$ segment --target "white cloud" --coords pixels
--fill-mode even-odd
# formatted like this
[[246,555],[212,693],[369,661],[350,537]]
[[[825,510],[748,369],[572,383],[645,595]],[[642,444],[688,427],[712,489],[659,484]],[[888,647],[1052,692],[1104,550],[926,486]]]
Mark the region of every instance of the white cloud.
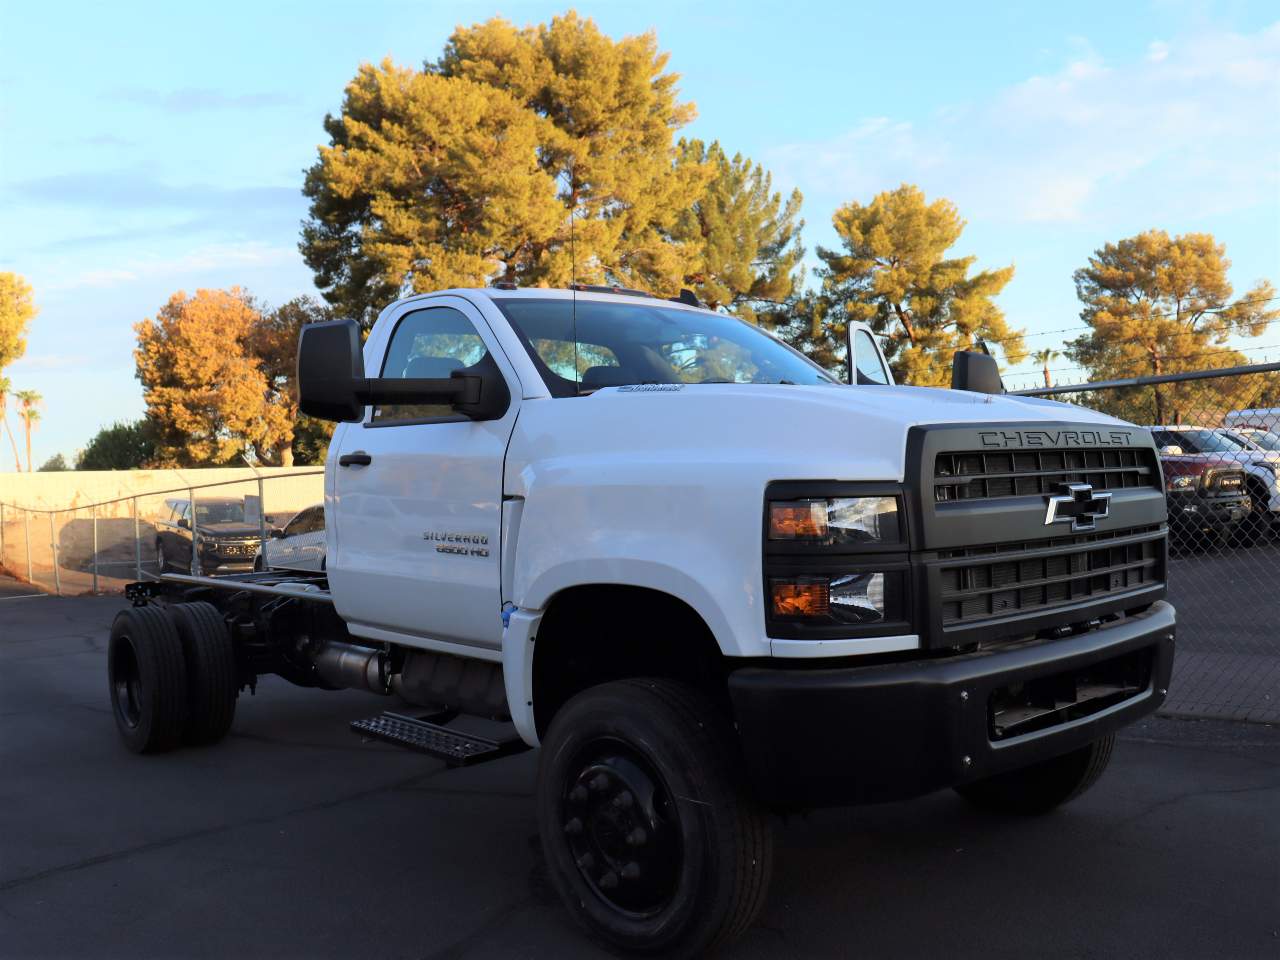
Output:
[[199,247],[176,256],[164,257],[159,256],[135,258],[122,265],[93,267],[63,281],[47,285],[48,290],[67,290],[91,287],[116,286],[157,277],[173,277],[176,282],[183,282],[195,274],[206,274],[227,268],[268,266],[293,263],[299,258],[296,248],[255,242],[238,244],[216,244]]
[[1129,216],[1157,223],[1172,216],[1198,217],[1275,203],[1280,183],[1280,31],[1279,23],[1255,34],[1205,33],[1171,41],[1153,40],[1143,58],[1125,63],[1105,63],[1085,42],[1073,41],[1073,58],[1055,73],[1029,78],[1002,91],[988,103],[966,108],[945,108],[923,123],[883,117],[865,119],[849,131],[828,141],[782,145],[768,158],[779,175],[821,202],[868,198],[905,180],[955,200],[967,217],[1016,222],[1069,222],[1109,215]]

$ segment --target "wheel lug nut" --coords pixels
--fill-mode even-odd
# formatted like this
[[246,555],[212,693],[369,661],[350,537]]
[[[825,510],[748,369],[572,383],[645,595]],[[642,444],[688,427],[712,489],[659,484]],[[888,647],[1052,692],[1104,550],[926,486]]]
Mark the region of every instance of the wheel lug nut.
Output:
[[599,773],[591,780],[589,785],[591,789],[596,792],[603,792],[609,786],[609,778],[603,773]]
[[587,799],[588,793],[585,787],[579,784],[569,793],[568,797],[571,802],[578,803],[582,803]]
[[598,885],[603,889],[614,889],[618,884],[618,874],[612,871],[608,871],[599,878]]
[[647,841],[648,837],[647,833],[643,827],[636,826],[627,836],[626,841],[630,846],[637,847],[642,845]]
[[639,864],[634,861],[625,864],[621,871],[621,875],[622,879],[630,881],[638,879],[641,872]]
[[614,806],[623,809],[628,809],[634,804],[634,796],[628,791],[624,790],[615,797],[613,801]]
[[565,823],[564,830],[567,835],[574,836],[581,834],[583,830],[583,823],[579,818],[575,817]]
[[593,869],[595,861],[594,856],[589,852],[583,854],[577,861],[577,865],[584,871],[589,871]]

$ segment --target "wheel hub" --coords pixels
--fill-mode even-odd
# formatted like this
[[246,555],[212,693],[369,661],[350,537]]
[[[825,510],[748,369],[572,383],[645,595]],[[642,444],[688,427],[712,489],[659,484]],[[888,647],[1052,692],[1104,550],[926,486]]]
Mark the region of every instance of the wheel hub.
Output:
[[124,724],[131,729],[136,728],[141,720],[141,684],[139,668],[132,643],[122,637],[122,641],[114,653],[112,667],[113,699],[116,710]]
[[659,912],[668,902],[676,886],[681,862],[680,832],[674,803],[653,767],[642,757],[620,744],[608,743],[588,753],[568,779],[562,800],[563,826],[569,849],[583,879],[601,899],[626,914],[645,916]]

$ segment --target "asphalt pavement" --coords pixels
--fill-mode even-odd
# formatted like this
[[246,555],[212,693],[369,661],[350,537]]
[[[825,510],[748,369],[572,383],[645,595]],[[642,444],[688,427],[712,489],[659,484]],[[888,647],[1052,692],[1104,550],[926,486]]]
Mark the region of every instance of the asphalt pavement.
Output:
[[[580,935],[548,886],[536,840],[532,798],[535,752],[455,772],[432,760],[350,735],[347,721],[377,712],[383,703],[369,694],[308,692],[270,678],[240,700],[232,735],[219,746],[137,758],[120,747],[109,712],[104,659],[106,629],[121,599],[19,597],[30,590],[0,581],[0,957],[253,957],[564,958],[604,956]],[[1156,718],[1127,731],[1101,784],[1061,812],[1034,820],[1007,820],[975,812],[948,792],[901,804],[821,812],[777,822],[778,865],[763,919],[726,957],[1241,958],[1280,957],[1280,730],[1264,725]]]

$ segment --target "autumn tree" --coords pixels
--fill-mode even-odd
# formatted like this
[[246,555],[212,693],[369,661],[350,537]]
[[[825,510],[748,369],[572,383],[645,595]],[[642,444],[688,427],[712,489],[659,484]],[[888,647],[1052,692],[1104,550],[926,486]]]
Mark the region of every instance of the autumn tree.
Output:
[[143,418],[132,422],[117,422],[101,429],[90,440],[77,458],[76,470],[119,470],[134,469],[146,466],[155,461],[154,421]]
[[1013,266],[970,274],[976,256],[947,257],[948,250],[958,241],[965,225],[954,205],[943,198],[928,203],[920,188],[907,184],[878,195],[867,205],[852,201],[837,210],[832,221],[843,247],[839,250],[817,249],[823,263],[821,299],[809,305],[809,339],[820,341],[805,352],[842,356],[847,321],[868,322],[874,331],[885,336],[884,349],[897,381],[926,386],[949,385],[954,351],[972,348],[980,340],[1000,348],[1009,362],[1018,362],[1024,353],[1022,331],[1011,329],[994,299],[1013,276]]
[[[1259,337],[1279,315],[1274,287],[1267,281],[1260,281],[1241,297],[1233,300],[1233,288],[1226,276],[1230,265],[1224,246],[1204,232],[1171,237],[1163,230],[1152,230],[1102,246],[1074,276],[1077,293],[1083,305],[1081,317],[1091,329],[1067,345],[1067,355],[1090,371],[1091,379],[1109,379],[1228,366],[1247,362],[1245,355],[1227,345],[1231,336]],[[1195,385],[1168,384],[1151,388],[1155,423],[1165,423],[1197,401]],[[1235,399],[1224,397],[1219,402],[1235,406]]]
[[303,462],[312,463],[317,462],[309,452],[316,441],[312,435],[318,433],[327,438],[332,434],[332,425],[299,416],[296,374],[297,343],[302,329],[306,324],[332,319],[330,310],[310,296],[300,296],[274,309],[264,310],[250,332],[245,345],[247,352],[257,360],[265,382],[266,402],[281,411],[293,427],[288,445],[283,443],[277,447],[275,462],[282,466],[293,466],[299,442],[305,438]]
[[26,344],[26,332],[30,322],[38,311],[34,303],[31,286],[20,275],[10,272],[0,272],[0,374],[9,364],[24,355]]
[[717,141],[708,146],[697,139],[680,141],[677,165],[705,170],[706,184],[690,206],[679,213],[670,236],[685,249],[681,285],[692,289],[702,302],[713,308],[724,307],[747,319],[755,319],[759,312],[769,313],[794,295],[802,278],[799,265],[805,249],[799,244],[801,193],[794,189],[785,199],[772,189],[772,177],[762,166],[736,154],[730,159]]
[[212,465],[233,462],[246,452],[267,463],[280,464],[289,458],[293,427],[293,414],[269,379],[262,360],[252,352],[252,345],[263,333],[264,317],[249,295],[238,287],[227,290],[198,290],[193,297],[177,292],[154,317],[134,325],[138,341],[134,356],[139,380],[143,383],[148,418],[154,423],[157,465]]

